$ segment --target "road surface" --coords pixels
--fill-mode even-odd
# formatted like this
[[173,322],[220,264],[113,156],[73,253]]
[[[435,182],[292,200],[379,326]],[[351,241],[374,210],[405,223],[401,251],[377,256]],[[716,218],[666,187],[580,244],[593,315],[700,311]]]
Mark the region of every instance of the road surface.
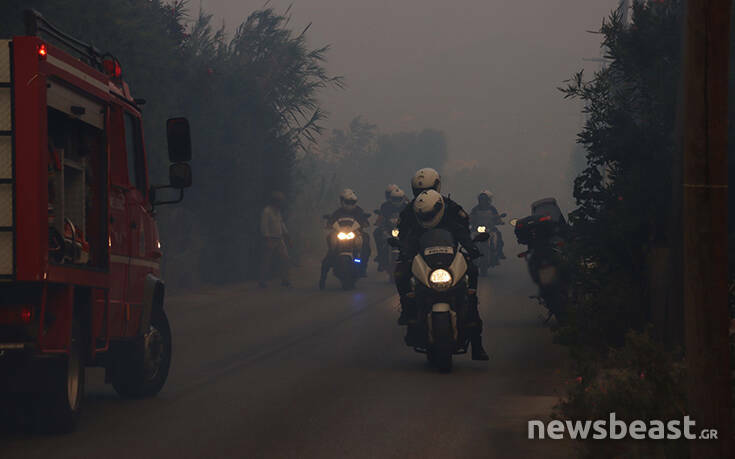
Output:
[[398,299],[392,286],[376,273],[358,283],[357,291],[342,293],[333,277],[323,293],[316,289],[317,268],[294,272],[294,287],[286,291],[275,287],[261,291],[252,283],[175,294],[166,302],[174,335],[174,358],[168,383],[157,398],[146,400],[122,400],[104,383],[101,369],[89,369],[84,410],[77,432],[65,436],[42,436],[14,429],[0,434],[1,458],[218,458],[222,457],[417,458],[571,457],[570,445],[527,439],[527,420],[547,418],[565,383],[565,350],[551,343],[550,331],[542,325],[543,309],[527,297],[534,291],[521,262],[514,257],[480,283],[481,312],[485,321],[485,342],[490,362],[472,362],[468,356],[457,356],[452,374],[439,374],[426,364],[425,358],[402,343],[402,329],[396,325]]

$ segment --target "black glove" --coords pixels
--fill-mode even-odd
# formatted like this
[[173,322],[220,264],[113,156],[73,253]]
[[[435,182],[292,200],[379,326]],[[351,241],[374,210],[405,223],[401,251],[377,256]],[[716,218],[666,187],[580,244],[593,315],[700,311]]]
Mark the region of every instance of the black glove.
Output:
[[476,246],[473,245],[466,248],[467,254],[469,258],[473,260],[481,257],[482,253],[480,251]]

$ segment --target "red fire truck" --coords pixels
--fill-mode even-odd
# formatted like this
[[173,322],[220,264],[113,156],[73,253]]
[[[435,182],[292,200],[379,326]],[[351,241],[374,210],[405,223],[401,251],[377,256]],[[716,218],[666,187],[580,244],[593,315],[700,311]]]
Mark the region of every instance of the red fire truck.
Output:
[[[114,57],[63,33],[36,12],[30,11],[25,14],[27,34],[0,41],[0,393],[28,408],[39,429],[64,432],[74,428],[84,391],[84,367],[104,366],[106,379],[122,397],[143,397],[158,394],[167,379],[171,356],[171,334],[164,307],[164,284],[160,277],[161,246],[153,206],[181,201],[184,188],[191,185],[189,124],[185,118],[171,118],[167,123],[170,185],[150,186],[141,123],[141,99],[134,99],[122,77],[121,65]],[[170,187],[179,198],[161,202],[155,199],[156,190]]]

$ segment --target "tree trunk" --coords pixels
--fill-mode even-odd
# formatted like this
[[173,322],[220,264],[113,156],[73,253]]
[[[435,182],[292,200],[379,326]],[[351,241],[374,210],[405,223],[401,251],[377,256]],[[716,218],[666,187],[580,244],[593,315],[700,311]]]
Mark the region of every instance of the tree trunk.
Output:
[[731,458],[731,404],[728,335],[729,319],[727,304],[727,101],[730,0],[689,0],[685,22],[684,77],[684,101],[683,236],[685,334],[689,384],[689,410],[699,429],[714,428],[718,430],[718,441],[694,441],[690,443],[693,458]]

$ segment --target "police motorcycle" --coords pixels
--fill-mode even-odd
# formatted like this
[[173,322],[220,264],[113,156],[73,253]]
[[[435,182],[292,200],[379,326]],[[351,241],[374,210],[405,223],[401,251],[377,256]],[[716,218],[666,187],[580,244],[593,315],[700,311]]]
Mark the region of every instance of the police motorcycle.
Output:
[[[356,283],[360,276],[362,260],[361,252],[363,244],[363,237],[360,223],[355,219],[351,217],[343,217],[338,219],[331,225],[331,229],[328,236],[328,247],[333,260],[331,268],[334,274],[339,280],[344,290],[350,290],[354,288]],[[330,215],[324,215],[324,219],[329,219]]]
[[517,255],[525,260],[532,280],[538,287],[538,295],[534,297],[548,310],[548,321],[553,315],[560,321],[564,321],[568,299],[568,278],[564,268],[564,255],[563,248],[565,244],[564,233],[566,225],[562,212],[554,198],[544,198],[531,204],[532,214],[524,218],[511,220],[518,243],[527,246],[528,250]]
[[389,282],[393,282],[397,262],[399,253],[398,249],[392,247],[386,242],[390,237],[399,237],[398,223],[400,212],[406,204],[406,195],[397,185],[389,185],[386,191],[386,201],[380,208],[373,211],[378,217],[375,235],[378,252],[379,271],[387,271]]
[[[399,249],[390,245],[387,241],[391,238],[398,238],[400,233],[398,227],[398,213],[387,218],[383,218],[381,225],[376,233],[376,244],[379,250],[378,257],[379,266],[388,273],[388,281],[393,283],[394,279],[395,270],[399,254]],[[373,212],[379,216],[383,216],[378,209]],[[379,244],[377,238],[381,238],[384,243]]]
[[[467,275],[468,267],[465,253],[448,230],[434,229],[426,232],[419,238],[419,253],[413,258],[411,270],[413,291],[409,295],[415,296],[417,307],[417,324],[407,327],[406,344],[417,352],[426,354],[427,360],[441,372],[451,372],[453,355],[466,354],[470,344],[470,330],[463,326],[466,322],[467,314]],[[482,242],[488,239],[488,233],[481,233],[474,237],[473,242]],[[395,248],[401,248],[398,238],[391,238],[388,243]]]
[[506,224],[501,220],[508,215],[504,213],[498,215],[489,210],[479,210],[472,216],[471,229],[473,236],[484,233],[488,234],[488,239],[484,242],[476,244],[483,256],[477,260],[481,277],[487,276],[489,268],[500,265],[499,250],[499,231],[497,226]]

